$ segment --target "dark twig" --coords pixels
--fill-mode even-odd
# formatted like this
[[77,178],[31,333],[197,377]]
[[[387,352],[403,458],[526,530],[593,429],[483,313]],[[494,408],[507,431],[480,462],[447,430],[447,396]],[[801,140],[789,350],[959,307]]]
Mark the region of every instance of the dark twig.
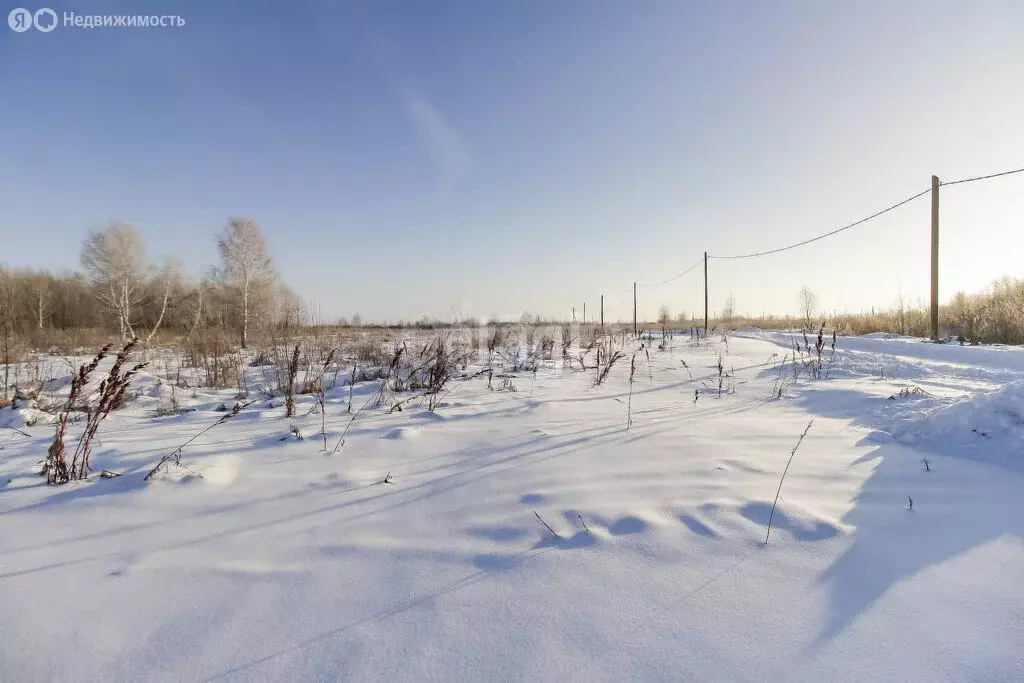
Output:
[[560,535],[553,530],[540,516],[536,511],[533,512],[538,519],[554,537],[560,539]]
[[6,425],[4,426],[18,433],[19,434],[28,438],[32,438],[31,435],[17,428],[10,425]]

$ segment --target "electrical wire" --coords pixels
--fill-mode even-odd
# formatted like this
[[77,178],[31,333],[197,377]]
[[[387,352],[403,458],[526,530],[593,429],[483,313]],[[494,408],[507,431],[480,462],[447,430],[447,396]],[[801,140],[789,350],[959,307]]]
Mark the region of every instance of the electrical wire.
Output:
[[806,245],[842,232],[863,224],[869,221],[904,205],[930,192],[930,187],[924,190],[869,216],[834,230],[803,241],[775,249],[749,254],[726,256],[717,256],[708,255],[708,259],[745,259],[778,253]]
[[[866,223],[931,192],[931,186],[899,202],[859,220],[831,231],[824,233],[803,241],[770,250],[747,254],[725,256],[713,255],[706,255],[706,259],[729,260],[752,258],[774,254],[807,245],[832,236]],[[702,258],[682,272],[665,280],[654,283],[637,283],[614,298],[634,294],[636,288],[661,286],[679,279],[690,273],[704,262]],[[946,182],[939,182],[940,186],[955,185],[989,179],[1024,172],[1024,168],[1017,169]]]
[[976,177],[947,182],[940,182],[940,186],[949,185],[953,185],[983,180],[1017,173],[1024,172],[1024,168],[1021,168],[1013,170],[1007,171]]
[[703,257],[691,266],[682,272],[665,280],[655,283],[637,283],[637,287],[652,287],[664,285],[674,281],[688,274],[703,263]]

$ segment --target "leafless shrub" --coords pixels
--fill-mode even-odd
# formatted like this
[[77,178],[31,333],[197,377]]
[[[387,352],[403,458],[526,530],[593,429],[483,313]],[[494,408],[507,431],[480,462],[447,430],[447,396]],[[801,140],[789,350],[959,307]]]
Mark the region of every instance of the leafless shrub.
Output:
[[436,408],[440,393],[450,378],[452,367],[452,359],[448,351],[448,345],[445,339],[439,337],[435,346],[434,358],[427,370],[427,385],[425,393],[428,397],[428,411],[433,412]]
[[506,345],[507,337],[507,330],[505,326],[499,324],[494,326],[492,331],[487,340],[487,349],[489,357],[493,357],[494,353],[500,348]]
[[590,352],[598,345],[598,331],[596,328],[587,326],[581,326],[580,331],[580,347],[583,349],[585,354]]
[[[599,386],[604,382],[615,363],[626,355],[621,350],[613,349],[610,336],[605,342],[605,346],[599,356],[600,359],[597,368],[597,374],[594,386]],[[603,360],[603,366],[600,364]]]
[[401,366],[402,355],[407,351],[405,345],[397,348],[388,367],[386,375],[382,380],[377,395],[376,405],[379,406],[385,401],[386,395],[390,381],[397,376]]
[[[337,352],[337,348],[331,348],[327,354],[314,365],[311,358],[310,363],[305,374],[305,381],[303,385],[302,393],[306,394],[310,393],[315,394],[323,393],[332,389],[336,383],[336,376],[339,370],[334,363],[335,356]],[[334,374],[334,379],[328,379],[329,370],[335,366]]]
[[[155,415],[159,417],[179,414],[182,411],[176,395],[176,385],[172,382],[161,382],[157,385],[160,389],[160,402],[158,406],[154,411]],[[162,386],[169,386],[171,394],[168,403],[164,405]]]
[[185,344],[184,362],[186,366],[196,368],[202,371],[202,383],[208,387],[218,389],[232,388],[242,384],[241,374],[241,358],[233,349],[225,332],[217,329],[201,328]]
[[510,335],[501,353],[503,367],[507,368],[512,372],[517,372],[524,368],[524,360],[530,360],[522,357],[522,345],[516,335]]
[[778,368],[778,372],[772,390],[772,398],[781,399],[790,385],[795,382],[795,378],[791,378],[787,370],[787,364],[790,357],[788,353],[781,362]]
[[386,365],[390,357],[379,341],[368,337],[364,337],[357,342],[351,349],[351,354],[358,360],[376,366]]

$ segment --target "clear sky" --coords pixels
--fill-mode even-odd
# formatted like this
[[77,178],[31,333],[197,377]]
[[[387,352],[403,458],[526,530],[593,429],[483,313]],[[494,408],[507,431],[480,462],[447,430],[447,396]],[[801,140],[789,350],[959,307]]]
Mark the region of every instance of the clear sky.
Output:
[[[138,226],[152,256],[177,255],[195,276],[216,259],[213,235],[235,214],[258,220],[284,279],[329,316],[360,313],[367,319],[537,314],[560,317],[587,301],[588,318],[605,292],[609,319],[628,318],[631,282],[658,282],[684,270],[704,254],[745,253],[797,241],[851,222],[927,187],[932,173],[949,180],[1024,166],[1024,1],[739,2],[531,0],[304,2],[87,2],[49,4],[60,14],[177,14],[187,21],[183,28],[57,28],[51,33],[0,31],[0,263],[56,269],[75,268],[82,236],[113,217]],[[719,308],[731,292],[741,313],[793,312],[800,285],[812,286],[828,310],[853,310],[927,297],[929,204],[926,197],[840,236],[777,256],[711,264],[711,308]],[[959,289],[980,290],[996,275],[1024,276],[1024,173],[995,180],[942,188],[942,298]],[[702,306],[700,268],[667,286],[640,288],[641,314],[652,317],[660,304],[689,312]]]

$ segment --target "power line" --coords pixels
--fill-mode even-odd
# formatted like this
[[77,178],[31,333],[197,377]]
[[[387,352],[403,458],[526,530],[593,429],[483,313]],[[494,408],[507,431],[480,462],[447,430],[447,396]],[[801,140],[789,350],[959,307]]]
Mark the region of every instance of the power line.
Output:
[[674,281],[688,274],[703,263],[703,257],[691,266],[682,272],[674,276],[660,282],[654,283],[638,283],[636,287],[652,287],[664,285]]
[[[720,256],[705,254],[705,259],[701,259],[682,272],[665,280],[654,283],[637,283],[614,298],[635,293],[637,287],[654,287],[667,284],[683,277],[694,270],[708,259],[729,260],[752,258],[774,254],[803,246],[835,235],[863,224],[898,208],[932,191],[930,187],[899,202],[859,220],[831,231],[816,236],[806,240],[781,247],[756,253],[738,255]],[[1024,172],[1024,167],[1021,168],[948,182],[940,182],[939,185],[953,185],[990,179]]]
[[834,230],[803,241],[778,248],[761,252],[749,254],[728,256],[716,256],[708,255],[708,259],[745,259],[778,253],[809,244],[834,235],[860,225],[902,206],[930,192],[930,187],[924,190],[869,216]]
[[1017,173],[1024,172],[1024,168],[1021,168],[1013,170],[1007,171],[982,176],[963,179],[955,181],[945,182],[941,182],[940,185],[952,185],[971,182],[993,178]]

